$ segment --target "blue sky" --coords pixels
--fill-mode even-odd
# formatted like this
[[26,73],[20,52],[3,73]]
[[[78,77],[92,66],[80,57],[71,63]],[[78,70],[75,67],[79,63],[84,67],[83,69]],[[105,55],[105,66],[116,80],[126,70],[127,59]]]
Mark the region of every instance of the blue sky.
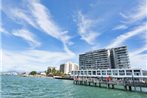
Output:
[[145,10],[146,6],[146,0],[128,0],[64,0],[5,0],[1,0],[1,25],[0,29],[1,39],[1,53],[2,57],[1,61],[3,66],[1,71],[28,71],[35,70],[40,71],[44,70],[49,66],[54,66],[59,67],[60,64],[69,61],[73,62],[78,63],[78,55],[85,52],[98,49],[115,47],[127,44],[130,58],[130,63],[132,68],[140,68],[147,69],[146,54],[147,48],[146,27],[147,11]]

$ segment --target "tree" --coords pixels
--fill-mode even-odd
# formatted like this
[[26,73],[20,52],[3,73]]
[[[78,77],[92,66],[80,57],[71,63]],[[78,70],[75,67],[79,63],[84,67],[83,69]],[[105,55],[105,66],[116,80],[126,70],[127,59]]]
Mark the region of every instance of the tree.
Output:
[[46,72],[46,75],[49,75],[52,71],[52,70],[49,66]]
[[54,68],[53,67],[52,72],[53,75],[56,74],[56,69]]
[[32,71],[28,74],[32,75],[36,75],[38,73],[36,71]]

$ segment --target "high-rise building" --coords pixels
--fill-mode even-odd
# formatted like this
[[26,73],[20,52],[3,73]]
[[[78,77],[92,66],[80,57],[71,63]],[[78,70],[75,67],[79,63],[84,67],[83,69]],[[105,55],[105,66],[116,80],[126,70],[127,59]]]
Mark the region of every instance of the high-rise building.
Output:
[[72,71],[78,70],[78,65],[74,63],[70,62],[66,62],[68,63],[62,64],[60,66],[60,71],[66,74],[70,74],[71,70]]
[[103,69],[118,68],[128,68],[129,66],[129,61],[127,47],[125,46],[120,47],[107,49],[101,49],[89,52],[87,52],[84,54],[80,54],[79,57],[79,63],[80,69]]
[[111,51],[110,53],[111,57],[110,55],[111,60],[110,58],[111,62],[112,68],[129,68],[129,60],[128,51],[126,46],[122,46],[122,47],[113,48],[109,51]]
[[80,69],[104,69],[111,68],[110,63],[109,55],[109,51],[106,49],[99,49],[101,50],[97,50],[90,52],[88,52],[84,54],[81,54],[79,57],[79,61]]

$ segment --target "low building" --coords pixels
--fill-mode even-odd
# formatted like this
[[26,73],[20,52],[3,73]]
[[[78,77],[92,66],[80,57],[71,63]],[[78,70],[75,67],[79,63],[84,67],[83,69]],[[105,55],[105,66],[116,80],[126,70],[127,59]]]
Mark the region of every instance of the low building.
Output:
[[46,76],[46,73],[45,72],[41,72],[40,75]]
[[62,64],[60,66],[60,71],[64,73],[65,74],[70,74],[72,70],[73,71],[78,70],[78,65],[74,63],[70,62],[66,62],[68,63]]

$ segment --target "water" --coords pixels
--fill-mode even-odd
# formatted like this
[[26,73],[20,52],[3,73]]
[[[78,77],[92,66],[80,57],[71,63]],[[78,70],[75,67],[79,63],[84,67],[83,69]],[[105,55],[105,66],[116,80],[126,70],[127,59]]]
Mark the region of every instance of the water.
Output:
[[29,77],[11,76],[1,76],[2,78],[2,92],[1,90],[2,96],[0,97],[5,98],[147,98],[147,94],[131,92],[127,92],[125,91],[108,89],[104,88],[92,87],[76,85],[74,85],[72,81],[66,80],[60,80],[49,78],[45,78]]

